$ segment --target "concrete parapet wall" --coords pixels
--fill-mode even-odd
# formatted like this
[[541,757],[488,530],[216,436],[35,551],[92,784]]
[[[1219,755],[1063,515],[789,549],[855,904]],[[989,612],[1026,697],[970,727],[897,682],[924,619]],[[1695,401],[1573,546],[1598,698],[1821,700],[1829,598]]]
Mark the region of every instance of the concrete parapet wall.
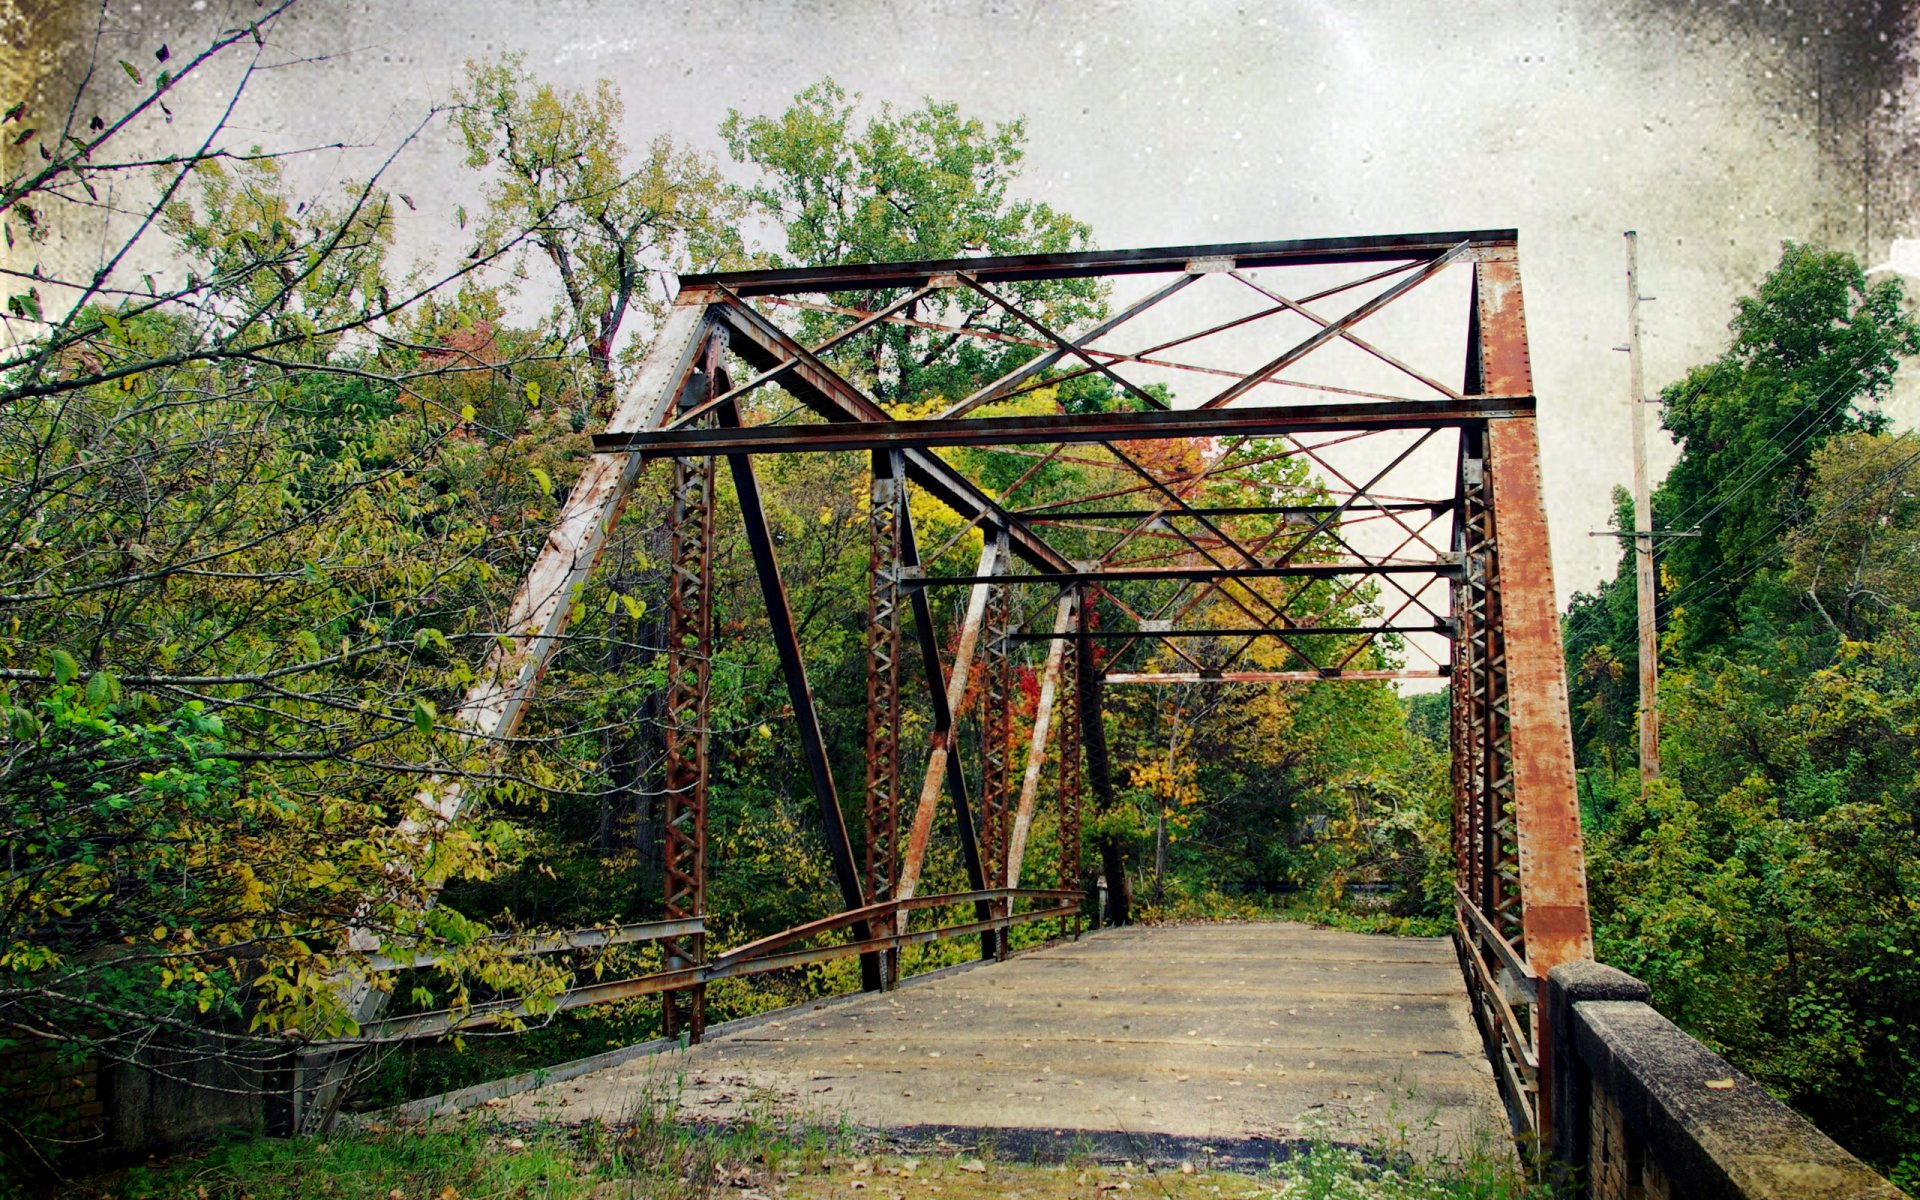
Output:
[[1633,1200],[1684,1197],[1694,1200],[1899,1200],[1906,1195],[1650,1006],[1647,986],[1624,973],[1589,961],[1557,967],[1548,978],[1555,1119],[1550,1150],[1596,1200]]

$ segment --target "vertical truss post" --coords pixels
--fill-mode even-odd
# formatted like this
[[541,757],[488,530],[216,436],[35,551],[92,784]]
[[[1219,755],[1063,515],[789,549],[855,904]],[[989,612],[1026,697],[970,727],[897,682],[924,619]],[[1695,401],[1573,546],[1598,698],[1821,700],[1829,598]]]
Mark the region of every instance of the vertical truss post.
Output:
[[[866,849],[865,880],[870,903],[893,899],[899,871],[900,732],[903,708],[900,682],[903,604],[902,590],[904,498],[904,463],[895,451],[873,452],[868,525],[870,548],[868,579],[866,763],[865,788]],[[882,955],[883,985],[890,988],[898,981],[898,949]]]
[[[1002,886],[1007,877],[1010,847],[1012,752],[1012,710],[1017,698],[1011,638],[1016,622],[1012,584],[994,583],[989,592],[980,721],[982,766],[980,840],[983,860],[990,886]],[[995,575],[1003,572],[1009,556],[1004,533],[999,535]],[[1007,957],[1007,930],[1001,929],[993,935],[995,957]],[[1005,905],[996,905],[997,915],[1005,915]]]
[[[1486,441],[1498,575],[1500,646],[1507,742],[1505,772],[1509,779],[1522,935],[1530,964],[1542,976],[1564,962],[1593,957],[1577,799],[1567,685],[1541,483],[1536,418],[1530,415],[1490,422]],[[1481,383],[1486,394],[1505,396],[1532,394],[1519,266],[1509,257],[1475,263],[1474,291]]]
[[[942,663],[930,598],[925,587],[907,588],[907,602],[912,611],[932,717],[932,728],[929,738],[929,782],[936,777],[932,764],[936,758],[944,769],[945,782],[969,887],[978,892],[989,885],[981,859],[965,773],[959,756],[950,753],[955,719],[979,626],[979,616],[974,614],[974,599],[984,596],[984,588],[975,588],[963,626],[956,673],[961,682],[955,685]],[[896,882],[896,892],[901,899],[914,894],[938,797],[938,787],[924,781]],[[900,516],[903,575],[919,571],[918,551],[910,506],[903,504]],[[979,571],[989,570],[994,541],[985,539]],[[975,904],[976,920],[987,920],[992,913],[984,901]],[[976,600],[984,614],[984,598]],[[983,953],[988,949],[983,938]]]
[[1456,793],[1456,853],[1461,885],[1479,909],[1505,936],[1519,945],[1522,936],[1512,798],[1506,664],[1500,617],[1500,571],[1486,452],[1487,431],[1480,427],[1464,431],[1461,461],[1461,507],[1455,535],[1464,567],[1455,585],[1459,630],[1454,670],[1457,747],[1454,762]]
[[[706,910],[706,876],[710,668],[712,652],[712,554],[715,463],[713,458],[674,458],[667,525],[670,545],[665,760],[664,906],[667,919],[704,918]],[[691,1042],[699,1042],[705,1029],[705,986],[662,993],[664,1031],[672,1037],[684,1030]],[[722,377],[726,340],[718,334],[707,343],[704,366],[705,387],[688,387],[681,401],[689,406],[704,401]],[[666,941],[665,964],[669,970],[705,964],[706,938],[704,932]]]
[[[1078,685],[1078,670],[1063,670],[1060,687],[1065,691],[1059,702],[1061,714],[1057,790],[1058,889],[1078,889],[1082,882],[1082,848],[1081,825],[1083,787],[1081,741],[1080,689]],[[1076,626],[1084,629],[1087,622],[1084,589],[1075,587]]]
[[1564,659],[1544,520],[1535,419],[1527,416],[1494,423],[1489,436],[1498,554],[1504,565],[1500,581],[1514,838],[1522,931],[1529,962],[1542,977],[1556,965],[1593,956]]

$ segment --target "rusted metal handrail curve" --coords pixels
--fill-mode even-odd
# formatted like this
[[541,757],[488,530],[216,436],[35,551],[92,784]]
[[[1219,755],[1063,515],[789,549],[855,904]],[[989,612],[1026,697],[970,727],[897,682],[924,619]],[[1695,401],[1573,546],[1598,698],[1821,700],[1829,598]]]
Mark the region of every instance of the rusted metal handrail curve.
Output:
[[[570,1009],[703,985],[713,981],[974,935],[1040,920],[1078,918],[1083,895],[1075,890],[1028,888],[997,888],[879,902],[803,924],[736,948],[705,963],[575,987],[546,1003],[507,999],[456,1010],[448,1009],[391,1018],[364,1027],[358,1036],[313,1042],[311,1049],[342,1048],[413,1040],[497,1024],[520,1017],[547,1016]],[[911,932],[899,932],[797,950],[786,949],[796,943],[854,926],[890,927],[897,913],[985,902],[1011,904],[1020,900],[1051,902],[1032,910]]]
[[1024,899],[1079,900],[1081,893],[1069,890],[1006,888],[1002,887],[959,893],[940,894],[882,901],[838,913],[773,934],[714,957],[711,964],[717,968],[759,958],[791,943],[852,926],[886,920],[903,911],[916,911],[965,903]]

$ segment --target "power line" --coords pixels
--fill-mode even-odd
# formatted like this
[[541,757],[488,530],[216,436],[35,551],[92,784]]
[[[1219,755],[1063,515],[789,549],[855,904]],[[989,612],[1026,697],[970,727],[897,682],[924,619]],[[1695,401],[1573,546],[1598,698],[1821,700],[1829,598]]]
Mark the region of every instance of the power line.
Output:
[[[1845,500],[1803,527],[1808,530],[1818,528],[1847,510],[1853,503],[1904,473],[1914,463],[1920,460],[1920,449],[1898,462],[1891,470],[1853,493]],[[1689,583],[1664,599],[1670,610],[1679,605],[1694,588],[1712,582],[1717,584],[1716,589],[1697,598],[1702,603],[1715,598],[1759,569],[1765,563],[1757,561],[1734,576],[1711,574]],[[1735,555],[1743,554],[1773,536],[1791,521],[1791,515],[1783,517],[1761,535],[1748,541]],[[1864,462],[1837,481],[1842,485],[1873,463]],[[1895,442],[1904,441],[1913,436],[1911,431],[1898,435]]]

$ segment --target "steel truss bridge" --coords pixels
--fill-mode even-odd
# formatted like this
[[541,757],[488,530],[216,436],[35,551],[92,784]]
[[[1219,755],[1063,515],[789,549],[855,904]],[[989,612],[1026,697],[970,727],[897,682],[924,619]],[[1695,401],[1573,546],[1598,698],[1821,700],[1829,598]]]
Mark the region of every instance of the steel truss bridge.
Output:
[[[645,462],[662,459],[671,475],[664,921],[547,939],[534,953],[645,939],[664,945],[665,969],[639,978],[580,983],[562,1007],[661,993],[670,1029],[701,1037],[706,984],[729,976],[858,954],[868,990],[893,986],[901,947],[955,935],[980,936],[985,954],[1005,956],[1007,928],[1023,920],[1079,919],[1085,739],[1100,738],[1101,690],[1123,684],[1276,684],[1423,678],[1449,683],[1458,951],[1482,1035],[1518,1129],[1544,1136],[1552,1124],[1546,972],[1592,956],[1566,688],[1547,535],[1516,233],[1496,230],[690,275],[516,597],[507,629],[457,716],[478,742],[512,736]],[[753,561],[838,888],[838,914],[723,953],[707,943],[709,667],[714,639],[713,550],[723,462]],[[857,844],[828,754],[762,496],[759,466],[768,456],[853,451],[868,456],[865,753]],[[1031,349],[1017,367],[930,415],[896,416],[859,380],[881,367],[880,334],[903,327],[938,345]],[[352,995],[365,1045],[496,1021],[512,1004],[380,1020],[384,994],[361,982]],[[297,1069],[295,1126],[322,1127],[336,1105],[355,1047],[317,1045]],[[1104,318],[1082,329],[1054,328],[1045,284],[1096,280],[1113,299]],[[947,810],[970,890],[939,896],[919,892],[937,819]],[[1017,669],[1032,643],[1045,648],[1031,738],[1016,746],[1011,721]],[[1060,835],[1047,889],[1028,886],[1027,833],[1048,802]],[[469,795],[454,779],[424,790],[418,835],[459,818]],[[1061,411],[1049,391],[1084,377],[1106,385],[1111,411]],[[1090,488],[1063,496],[1037,490],[1049,464],[1069,464]],[[949,512],[939,546],[923,544],[914,515],[930,499]],[[965,589],[956,629],[939,629],[935,591]],[[1232,508],[1201,493],[1227,479],[1258,499]],[[931,720],[924,745],[902,737],[910,711]],[[962,715],[978,708],[979,732],[962,743]],[[979,467],[985,449],[1002,468],[993,486]],[[411,964],[374,955],[375,970]]]

